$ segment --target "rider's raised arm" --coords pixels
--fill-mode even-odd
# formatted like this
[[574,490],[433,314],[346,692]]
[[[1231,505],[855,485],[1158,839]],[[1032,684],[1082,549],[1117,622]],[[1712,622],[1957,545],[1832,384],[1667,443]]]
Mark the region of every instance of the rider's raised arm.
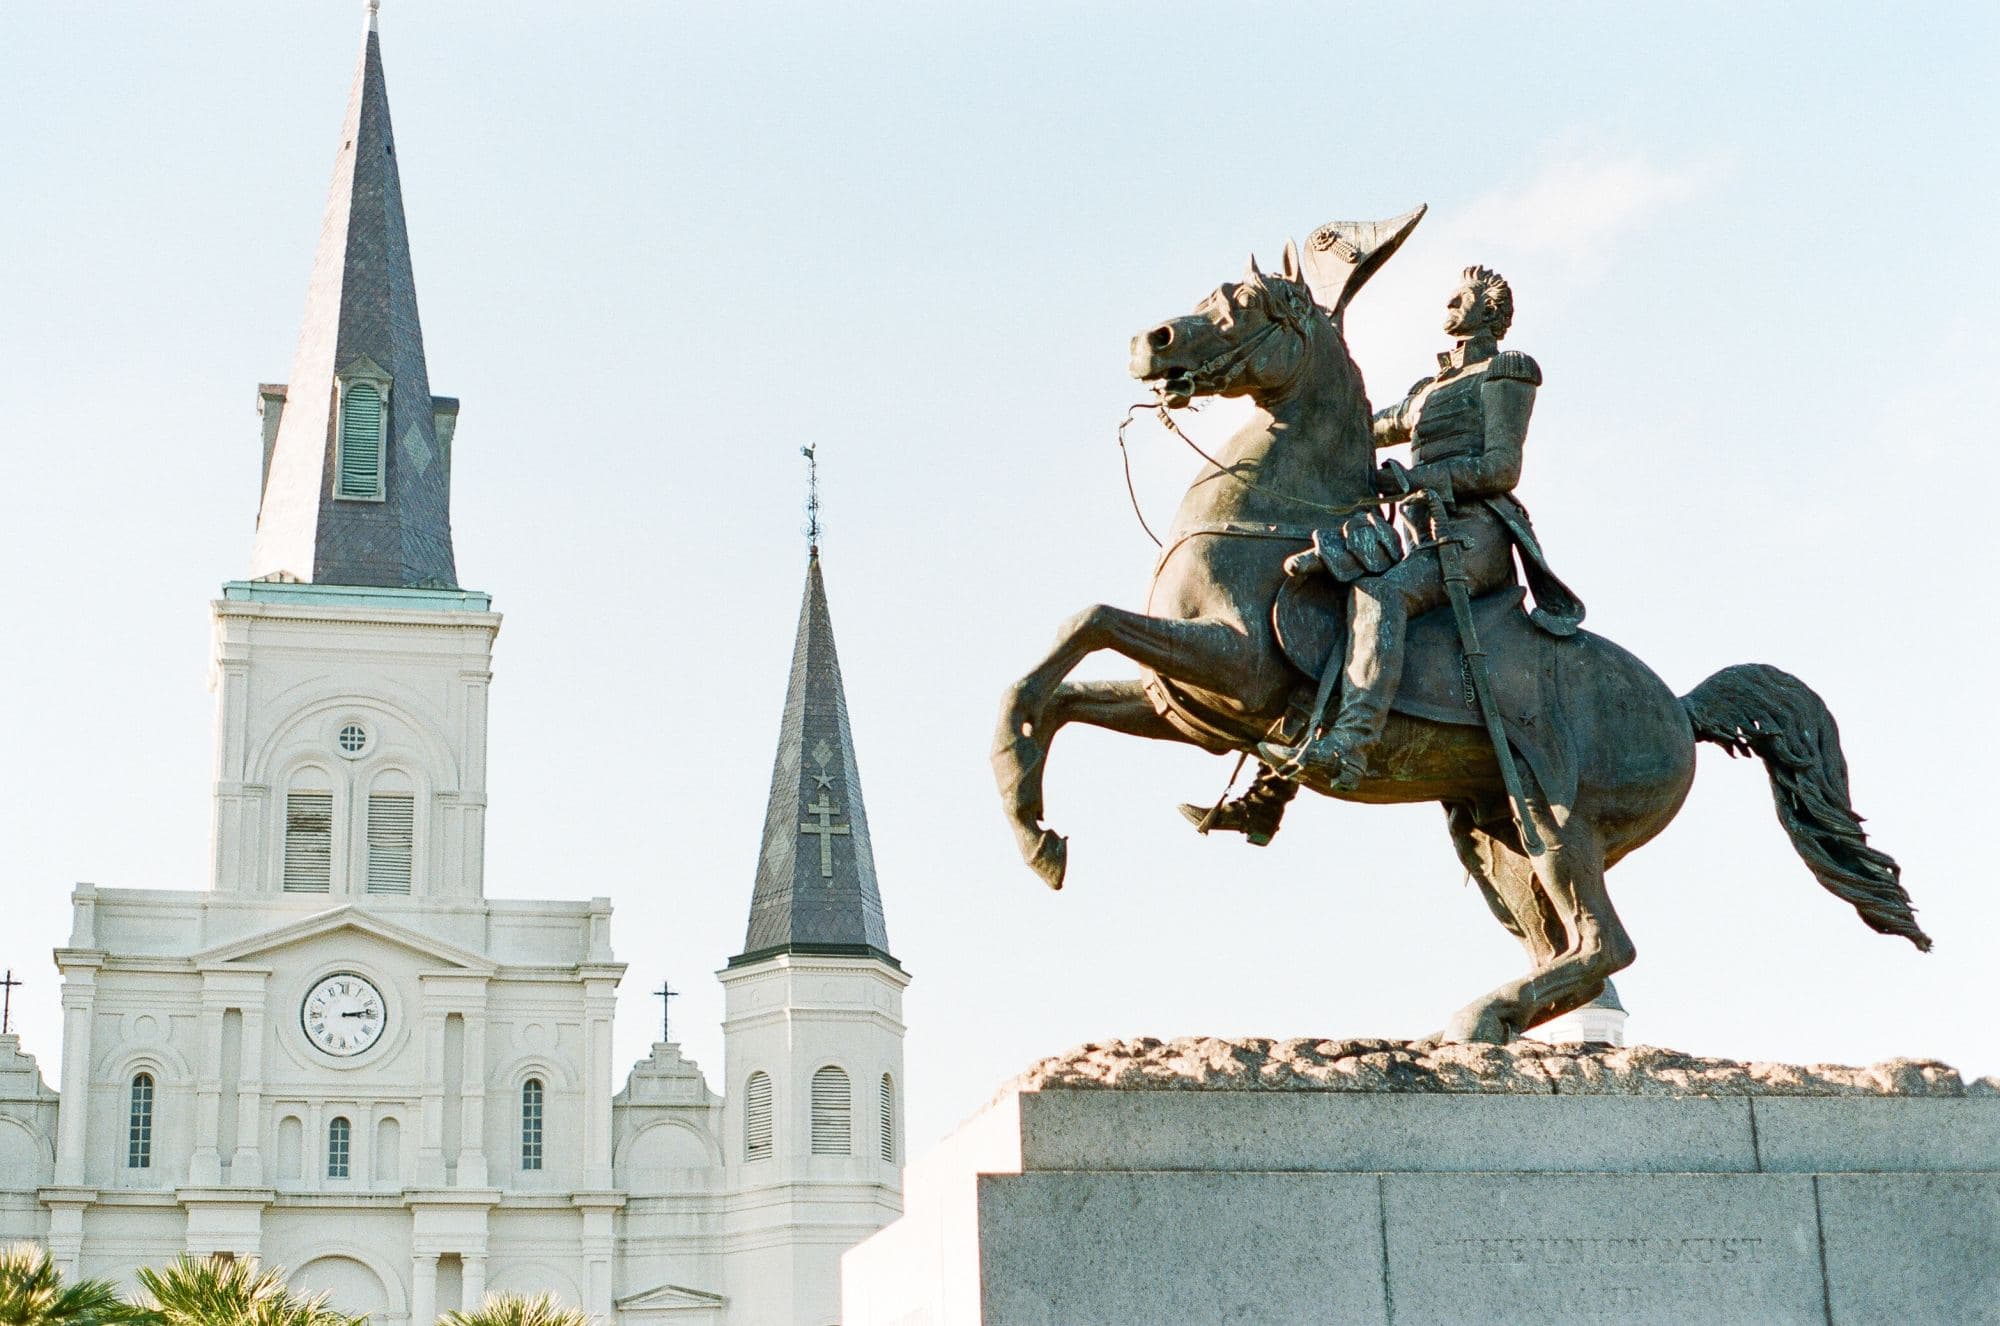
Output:
[[1411,477],[1417,487],[1441,489],[1457,498],[1492,497],[1511,491],[1519,482],[1525,440],[1541,375],[1532,358],[1517,352],[1504,352],[1496,357],[1480,388],[1484,446],[1479,453],[1416,466]]

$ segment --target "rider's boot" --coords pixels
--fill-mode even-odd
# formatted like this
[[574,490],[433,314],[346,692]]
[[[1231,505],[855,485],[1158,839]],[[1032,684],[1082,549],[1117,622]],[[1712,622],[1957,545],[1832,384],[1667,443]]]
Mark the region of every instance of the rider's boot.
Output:
[[1341,706],[1333,723],[1324,731],[1297,744],[1261,742],[1256,751],[1276,772],[1291,778],[1310,771],[1322,773],[1335,790],[1354,790],[1367,774],[1369,757],[1383,732],[1401,675],[1407,615],[1399,596],[1367,593],[1358,584],[1353,599]]
[[1181,803],[1179,812],[1203,834],[1218,831],[1243,833],[1251,845],[1266,846],[1279,830],[1285,809],[1297,793],[1299,784],[1260,763],[1252,783],[1243,795],[1219,807],[1212,807]]

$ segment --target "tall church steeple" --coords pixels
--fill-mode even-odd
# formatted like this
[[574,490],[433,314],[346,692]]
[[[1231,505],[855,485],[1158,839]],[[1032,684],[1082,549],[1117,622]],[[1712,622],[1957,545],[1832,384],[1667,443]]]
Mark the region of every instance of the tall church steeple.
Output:
[[810,552],[749,920],[742,953],[730,961],[734,967],[783,953],[872,957],[897,966],[889,946],[816,536]]
[[430,395],[375,9],[370,0],[367,26],[344,120],[290,382],[261,390],[265,444],[264,480],[251,577],[359,586],[454,589],[457,584],[449,521],[450,444],[458,402]]
[[743,1320],[811,1325],[830,1319],[827,1306],[838,1285],[839,1252],[861,1227],[885,1223],[899,1213],[904,1089],[902,994],[911,979],[890,951],[822,571],[815,502],[810,504],[812,541],[744,949],[718,974],[725,991],[725,1159],[732,1202],[721,1236],[731,1258],[726,1293]]

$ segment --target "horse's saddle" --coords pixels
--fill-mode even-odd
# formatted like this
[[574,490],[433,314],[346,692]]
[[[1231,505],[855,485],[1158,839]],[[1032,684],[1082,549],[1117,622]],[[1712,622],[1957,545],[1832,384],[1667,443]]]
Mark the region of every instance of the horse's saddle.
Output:
[[[1511,743],[1522,755],[1550,803],[1567,805],[1574,797],[1576,772],[1556,722],[1555,652],[1565,643],[1536,628],[1524,607],[1525,589],[1515,585],[1475,598],[1470,606],[1479,641],[1486,655],[1492,695]],[[1407,638],[1403,674],[1393,705],[1394,711],[1435,722],[1473,726],[1484,725],[1453,611],[1448,605],[1411,619]],[[1315,683],[1327,667],[1340,667],[1345,655],[1350,587],[1326,576],[1288,577],[1273,605],[1272,620],[1280,648],[1290,663]]]

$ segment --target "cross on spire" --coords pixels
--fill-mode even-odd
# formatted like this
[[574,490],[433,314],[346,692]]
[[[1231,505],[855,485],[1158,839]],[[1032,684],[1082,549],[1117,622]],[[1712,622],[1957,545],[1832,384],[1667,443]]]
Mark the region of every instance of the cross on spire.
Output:
[[0,1035],[8,1034],[11,1030],[11,995],[12,989],[21,987],[24,983],[15,979],[10,967],[0,979]]
[[833,878],[832,839],[837,836],[844,837],[851,835],[851,826],[847,824],[833,825],[832,818],[839,811],[830,801],[826,792],[822,790],[815,801],[803,808],[807,813],[819,816],[817,823],[801,823],[799,833],[818,835],[820,842],[820,874],[822,878]]
[[800,447],[801,454],[808,460],[808,489],[806,505],[807,522],[806,531],[809,541],[809,550],[812,555],[817,556],[820,537],[820,527],[819,516],[820,504],[816,454],[816,443]]
[[682,992],[672,990],[669,982],[663,979],[662,987],[653,993],[653,997],[662,998],[662,1034],[661,1039],[663,1043],[671,1041],[670,1030],[670,1002],[672,998],[679,997]]

